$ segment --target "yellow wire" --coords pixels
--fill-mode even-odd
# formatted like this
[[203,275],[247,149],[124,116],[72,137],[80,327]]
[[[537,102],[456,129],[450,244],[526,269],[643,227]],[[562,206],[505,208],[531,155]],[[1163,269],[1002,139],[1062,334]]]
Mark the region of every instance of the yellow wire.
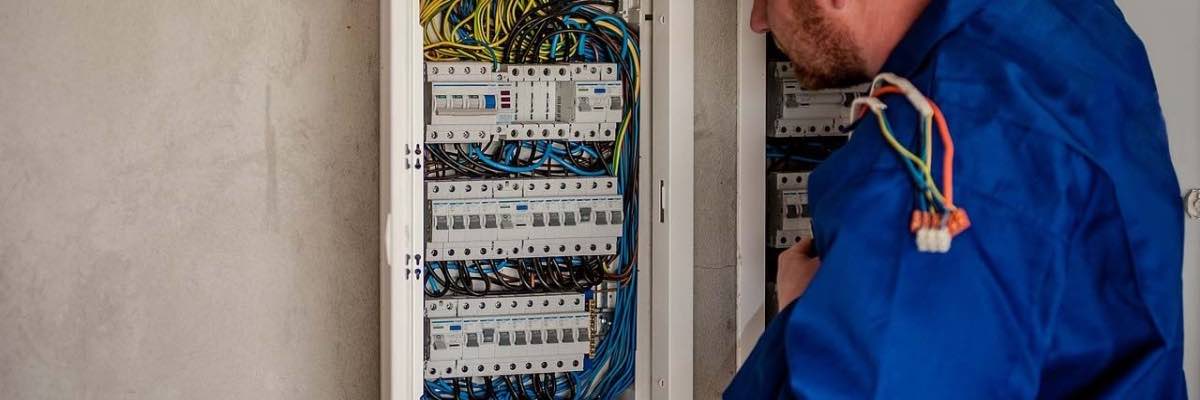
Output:
[[948,209],[953,210],[940,191],[933,180],[932,173],[928,163],[924,162],[922,159],[911,152],[897,141],[885,122],[886,117],[881,109],[873,109],[879,123],[881,132],[886,140],[892,148],[904,157],[914,163],[924,176],[926,184],[927,192],[940,203],[945,204]]
[[[546,1],[544,0],[478,0],[475,10],[453,25],[450,21],[451,11],[460,6],[462,0],[423,0],[421,5],[420,20],[424,28],[424,52],[427,60],[436,61],[462,60],[495,61],[495,51],[502,50],[510,39],[511,29],[522,16]],[[563,46],[561,41],[556,48],[547,43],[536,50],[534,56],[541,61],[562,57],[570,58],[578,54],[578,46]],[[623,145],[632,125],[633,111],[626,113],[619,127],[614,159],[614,173],[619,173]],[[620,28],[607,21],[598,21],[595,26],[617,35],[624,33]],[[463,44],[456,33],[465,28],[470,28],[469,36],[479,45]],[[635,53],[630,56],[633,67],[634,76],[640,76],[640,56]],[[640,94],[640,80],[634,79],[633,84],[633,102]],[[581,35],[563,34],[564,39],[578,43]],[[627,47],[635,49],[638,44],[630,38],[625,38]],[[574,22],[582,24],[589,22],[575,17]],[[494,8],[494,15],[487,14]]]

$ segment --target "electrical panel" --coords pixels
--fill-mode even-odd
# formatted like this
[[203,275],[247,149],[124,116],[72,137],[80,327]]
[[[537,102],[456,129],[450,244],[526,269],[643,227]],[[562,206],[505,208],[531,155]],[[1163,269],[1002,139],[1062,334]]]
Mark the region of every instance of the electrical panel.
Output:
[[[535,65],[497,65],[479,62],[427,62],[427,81],[425,257],[430,267],[426,306],[426,379],[458,385],[479,384],[472,379],[582,372],[592,356],[599,337],[610,330],[594,328],[598,320],[609,321],[618,304],[615,282],[607,281],[609,267],[619,263],[629,210],[620,177],[609,174],[624,120],[629,114],[625,83],[617,79],[615,63],[580,63]],[[598,291],[605,293],[595,300],[584,300]]]
[[768,238],[771,247],[779,249],[786,249],[798,243],[803,239],[812,237],[812,230],[807,188],[809,173],[805,172],[798,173],[770,173],[768,179],[768,194],[767,198],[768,206]]
[[[424,373],[426,398],[617,398],[632,383],[636,299],[639,127],[639,42],[635,29],[606,6],[575,0],[529,7],[516,5],[497,11],[484,4],[421,2],[425,38],[423,147],[415,149],[422,158],[424,197]],[[548,36],[550,27],[563,30]]]
[[778,255],[808,239],[814,239],[813,221],[808,188],[810,174],[822,163],[849,140],[853,124],[851,105],[858,98],[867,94],[869,84],[845,88],[811,90],[802,86],[793,66],[781,51],[768,52],[766,67],[766,119],[765,146],[766,164],[764,180],[765,198],[765,265],[764,300],[769,320],[777,309],[774,277],[778,268]]
[[794,75],[793,66],[787,62],[770,63],[767,106],[768,110],[768,138],[792,138],[815,137],[846,136],[851,123],[850,106],[855,99],[866,94],[869,88],[866,84],[846,89],[804,90]]

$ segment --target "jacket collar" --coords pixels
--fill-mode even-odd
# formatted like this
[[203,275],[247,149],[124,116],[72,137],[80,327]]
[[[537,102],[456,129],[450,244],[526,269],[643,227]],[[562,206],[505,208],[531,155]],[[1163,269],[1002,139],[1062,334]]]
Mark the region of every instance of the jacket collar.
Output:
[[[977,13],[987,4],[989,0],[932,0],[922,14],[912,26],[884,64],[883,71],[895,73],[901,76],[911,76],[924,65],[939,42],[962,26],[969,18]],[[990,0],[1003,2],[1008,0]]]

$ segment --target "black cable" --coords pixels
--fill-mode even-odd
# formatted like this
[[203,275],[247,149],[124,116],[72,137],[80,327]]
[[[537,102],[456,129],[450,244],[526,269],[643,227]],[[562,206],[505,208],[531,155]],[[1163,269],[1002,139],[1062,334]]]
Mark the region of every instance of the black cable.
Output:
[[493,272],[494,277],[492,278],[494,279],[509,292],[519,292],[520,288],[516,287],[507,279],[505,274],[501,273],[500,268],[492,260],[486,261]]
[[472,378],[465,378],[466,384],[466,389],[469,400],[481,400],[475,395],[475,391],[473,385]]
[[[516,375],[516,380],[523,398],[528,399],[528,393],[524,383],[524,377],[520,375],[518,375],[517,377]],[[536,391],[535,394],[536,396]]]
[[[438,278],[434,272],[434,268],[428,268],[426,272],[426,279],[427,281],[424,290],[426,296],[437,298],[444,297],[449,292],[449,288]],[[433,280],[437,285],[441,287],[441,292],[430,290],[428,282],[429,280]]]
[[516,400],[524,400],[528,398],[523,391],[519,392],[515,391],[510,376],[501,376],[501,378],[504,382],[509,394],[516,396]]
[[491,294],[492,287],[491,280],[487,278],[487,275],[482,266],[477,260],[474,264],[480,275],[480,279],[484,282],[484,289],[482,293],[485,295]]
[[531,282],[531,277],[528,273],[525,263],[526,261],[523,259],[518,259],[517,262],[518,270],[518,274],[521,279],[522,286],[523,286],[531,293],[536,293],[537,291]]
[[557,386],[557,381],[556,374],[552,373],[548,373],[545,378],[543,382],[547,387],[547,392],[551,400],[556,399],[558,393]]
[[569,390],[569,399],[575,399],[577,395],[576,383],[576,379],[574,374],[570,373],[565,373],[567,379],[566,379]]
[[546,12],[546,9],[556,6],[564,7],[564,11],[557,14],[565,13],[567,7],[595,5],[615,7],[620,7],[619,1],[609,1],[593,0],[591,1],[574,1],[550,2],[544,3],[523,14],[517,21],[510,32],[510,38],[513,42],[513,45],[505,47],[502,58],[504,63],[512,63],[511,50],[520,43],[516,41],[520,36],[525,28],[526,19],[544,12],[544,15],[549,15],[553,13]]
[[457,285],[456,279],[451,277],[448,266],[448,262],[440,262],[438,270],[442,273],[443,277],[442,283],[446,286],[448,290],[453,292],[457,294],[461,294],[465,293]]
[[536,278],[537,284],[539,284],[547,290],[547,291],[553,289],[549,286],[549,282],[543,275],[540,267],[540,263],[536,259],[531,261],[533,273]]
[[552,289],[556,291],[560,291],[564,289],[564,285],[559,280],[559,272],[556,266],[548,259],[540,259],[539,262],[541,269],[545,271],[545,275],[550,277],[550,281],[553,285]]
[[471,274],[465,262],[460,262],[458,271],[459,271],[458,277],[463,285],[462,288],[466,293],[468,295],[474,297],[482,297],[483,294],[474,290]]
[[535,394],[538,400],[554,400],[552,396],[547,396],[544,386],[542,384],[539,374],[532,374],[531,377],[531,385],[534,389]]

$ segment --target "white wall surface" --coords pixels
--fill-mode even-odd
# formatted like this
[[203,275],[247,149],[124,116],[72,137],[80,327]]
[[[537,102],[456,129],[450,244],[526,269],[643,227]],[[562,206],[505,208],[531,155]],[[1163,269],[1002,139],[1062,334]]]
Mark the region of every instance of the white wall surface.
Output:
[[378,3],[364,0],[314,1],[268,0],[0,0],[0,399],[368,399],[378,397]]
[[[1173,160],[1183,189],[1200,188],[1200,0],[1120,0],[1120,4],[1130,23],[1145,43],[1153,65],[1170,136]],[[1190,398],[1200,398],[1200,222],[1188,222],[1184,272],[1186,350],[1185,365],[1188,375]]]

